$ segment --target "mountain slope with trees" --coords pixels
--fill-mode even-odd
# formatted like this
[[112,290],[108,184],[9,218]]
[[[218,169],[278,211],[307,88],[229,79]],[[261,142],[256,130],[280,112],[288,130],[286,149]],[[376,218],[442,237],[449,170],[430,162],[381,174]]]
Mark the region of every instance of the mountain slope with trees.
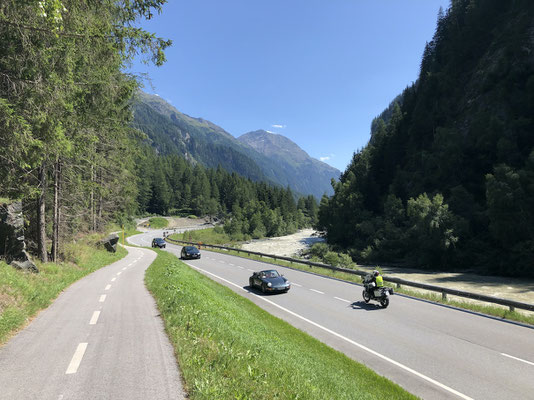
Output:
[[311,157],[296,144],[289,139],[282,135],[272,133],[262,130],[257,131],[250,132],[238,137],[238,140],[262,154],[271,160],[271,166],[275,166],[284,171],[287,178],[287,184],[295,190],[301,193],[312,193],[319,199],[324,193],[333,194],[330,183],[332,179],[338,180],[341,172],[325,163]]
[[453,0],[447,11],[440,10],[433,40],[425,47],[418,81],[409,87],[373,122],[369,144],[356,154],[335,188],[334,197],[321,199],[319,226],[328,232],[328,241],[359,260],[399,262],[428,268],[467,269],[506,275],[534,276],[534,3],[527,0]]
[[[134,107],[134,121],[133,126],[142,131],[148,136],[149,143],[161,154],[166,155],[176,154],[184,157],[192,162],[197,162],[207,167],[214,168],[220,166],[228,171],[237,173],[255,181],[264,181],[285,187],[289,186],[295,193],[314,194],[318,199],[325,193],[333,194],[330,182],[332,178],[338,179],[340,172],[336,169],[310,157],[295,144],[285,137],[284,146],[277,145],[271,147],[270,152],[260,151],[255,145],[254,134],[250,133],[237,139],[220,127],[201,118],[193,118],[182,113],[158,96],[139,92]],[[292,154],[306,155],[292,160],[280,156],[287,153],[289,147]],[[302,161],[302,165],[295,164]]]

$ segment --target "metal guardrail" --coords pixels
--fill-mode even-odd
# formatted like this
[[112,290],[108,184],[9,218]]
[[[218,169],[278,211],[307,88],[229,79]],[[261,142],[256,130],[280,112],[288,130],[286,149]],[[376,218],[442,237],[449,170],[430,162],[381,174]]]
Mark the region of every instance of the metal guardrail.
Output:
[[[462,297],[484,302],[496,304],[508,307],[513,312],[516,308],[534,312],[534,304],[525,303],[511,300],[453,289],[416,282],[408,281],[403,279],[391,277],[389,278],[384,277],[385,282],[395,283],[399,289],[403,285],[440,293],[442,294],[442,299],[446,300],[448,295]],[[228,250],[245,253],[273,259],[287,261],[291,263],[295,263],[307,265],[311,267],[316,267],[325,268],[331,270],[343,272],[355,275],[364,276],[369,273],[364,271],[337,267],[326,264],[296,259],[290,257],[280,256],[223,246],[213,245],[195,242],[191,242],[173,239],[167,237],[166,240],[171,242],[182,243],[193,245],[198,245],[223,250]]]

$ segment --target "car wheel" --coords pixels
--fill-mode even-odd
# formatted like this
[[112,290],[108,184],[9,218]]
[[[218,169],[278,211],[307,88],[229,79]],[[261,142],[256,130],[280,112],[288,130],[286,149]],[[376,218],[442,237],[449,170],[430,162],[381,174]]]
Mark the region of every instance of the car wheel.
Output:
[[166,245],[164,245],[163,248],[166,248]]
[[266,293],[266,286],[267,285],[263,284],[262,283],[261,288],[262,293]]
[[249,281],[249,287],[252,288],[254,287],[253,281],[254,280],[250,278]]

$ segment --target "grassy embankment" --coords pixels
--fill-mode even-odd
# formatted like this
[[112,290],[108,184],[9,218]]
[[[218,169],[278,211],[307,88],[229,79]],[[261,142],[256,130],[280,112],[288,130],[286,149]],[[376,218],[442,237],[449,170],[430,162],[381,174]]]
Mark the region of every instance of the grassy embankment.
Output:
[[104,248],[96,248],[97,236],[93,235],[75,243],[66,244],[66,257],[68,261],[60,263],[37,263],[40,273],[36,274],[19,271],[3,262],[0,262],[0,345],[6,342],[12,334],[22,327],[41,310],[49,306],[56,297],[69,285],[86,275],[125,256],[127,252],[124,248],[118,247],[117,253],[109,253]]
[[[399,288],[395,288],[395,292],[430,301],[493,316],[504,319],[534,325],[534,314],[515,311],[511,312],[508,308],[495,305],[452,299],[443,300],[441,294],[403,287]],[[359,276],[318,267],[312,267],[302,264],[294,263],[251,255],[243,252],[223,251],[218,252],[234,255],[260,261],[310,272],[351,282],[359,283],[363,282]],[[213,232],[213,229],[205,229],[181,234],[171,235],[171,238],[179,240],[196,241],[198,242],[239,247],[239,243],[231,240],[226,234]],[[354,269],[362,269],[356,263],[351,267]],[[211,251],[218,251],[215,249],[208,249]],[[191,240],[188,235],[191,235]]]
[[168,220],[164,218],[160,217],[153,217],[148,220],[149,224],[149,227],[153,229],[161,229],[166,228],[169,224]]
[[192,399],[355,399],[416,398],[398,386],[322,343],[263,310],[247,299],[190,268],[169,253],[157,250],[158,257],[148,270],[145,279],[147,286],[154,296],[175,349],[187,392]]

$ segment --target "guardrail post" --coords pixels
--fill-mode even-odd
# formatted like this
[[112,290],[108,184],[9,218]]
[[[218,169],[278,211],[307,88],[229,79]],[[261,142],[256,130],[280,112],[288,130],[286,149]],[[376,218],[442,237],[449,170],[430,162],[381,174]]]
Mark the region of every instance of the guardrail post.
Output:
[[397,282],[396,287],[400,289],[401,288],[401,284],[399,282],[398,284]]
[[447,301],[447,294],[446,292],[442,292],[442,299],[443,301]]
[[515,311],[515,307],[513,306],[509,306],[509,310],[510,312],[514,312]]

